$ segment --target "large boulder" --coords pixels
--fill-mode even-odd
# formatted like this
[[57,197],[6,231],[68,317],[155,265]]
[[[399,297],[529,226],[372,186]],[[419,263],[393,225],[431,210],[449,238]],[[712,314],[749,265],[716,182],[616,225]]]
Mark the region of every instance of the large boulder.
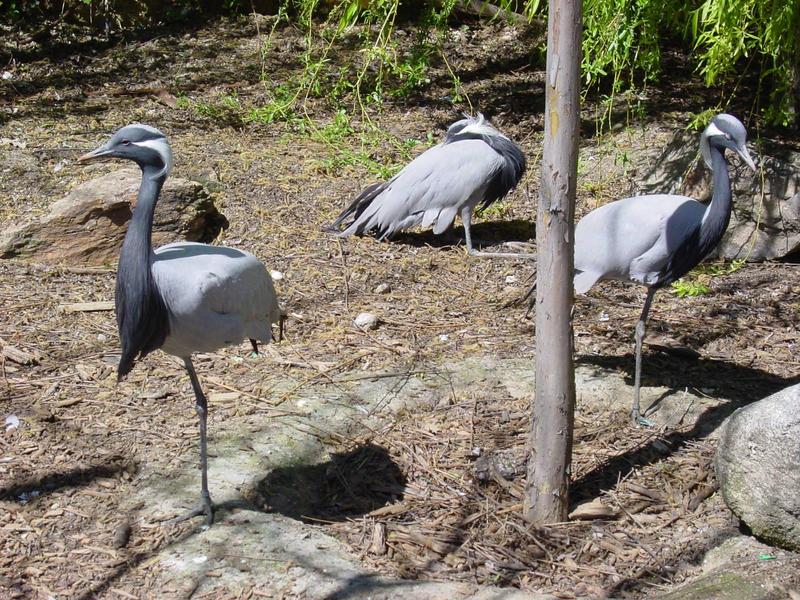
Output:
[[722,426],[715,462],[715,467],[723,497],[730,508],[757,536],[774,545],[800,552],[800,436],[800,383],[734,412]]
[[[730,168],[734,206],[730,225],[720,244],[712,255],[728,259],[742,259],[757,261],[781,258],[800,250],[800,154],[775,146],[766,153],[752,152],[761,171],[754,173],[737,159],[732,159]],[[711,174],[699,157],[699,134],[677,132],[652,161],[650,169],[645,172],[639,187],[640,193],[680,193],[705,202],[711,198]]]
[[[45,263],[75,265],[100,265],[116,263],[120,248],[135,205],[142,173],[136,169],[125,168],[107,174],[77,186],[62,199],[53,204],[49,213],[33,221],[9,227],[0,232],[0,258],[28,258]],[[178,178],[169,178],[164,186],[154,215],[153,244],[157,246],[177,240],[185,240],[207,242],[212,241],[227,224],[225,217],[218,212],[210,195],[200,183]]]

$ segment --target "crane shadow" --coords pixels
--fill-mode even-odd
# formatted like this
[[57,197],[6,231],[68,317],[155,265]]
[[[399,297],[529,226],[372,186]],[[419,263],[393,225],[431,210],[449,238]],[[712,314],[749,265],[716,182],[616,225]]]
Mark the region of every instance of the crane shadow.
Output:
[[29,478],[21,482],[0,488],[0,500],[5,501],[24,503],[35,498],[41,498],[51,493],[64,488],[75,488],[84,486],[96,479],[113,477],[121,472],[135,470],[135,463],[125,462],[120,459],[108,464],[99,464],[86,468],[77,468],[66,471],[54,472],[35,478]]
[[274,469],[245,495],[247,501],[261,510],[278,513],[297,520],[312,522],[325,521],[342,521],[365,514],[401,499],[406,485],[406,479],[398,465],[394,462],[385,448],[369,443],[348,451],[332,454],[328,461],[311,465],[302,464]]
[[[520,219],[505,221],[494,221],[472,224],[471,231],[475,246],[490,246],[497,245],[507,242],[528,242],[533,243],[535,239],[535,224],[529,221]],[[391,242],[417,247],[447,248],[464,244],[464,230],[463,225],[449,229],[441,235],[435,235],[432,230],[428,230],[420,232],[403,232],[396,235],[392,238]]]
[[[678,450],[688,442],[705,438],[719,426],[735,410],[800,382],[800,376],[784,378],[765,371],[714,359],[689,360],[665,355],[661,356],[649,356],[643,365],[643,385],[664,386],[680,389],[695,388],[701,381],[703,386],[713,387],[717,398],[728,401],[712,407],[702,413],[690,429],[673,431],[654,437],[652,441],[611,458],[597,468],[573,482],[571,489],[571,497],[575,503],[587,498],[596,498],[600,493],[614,488],[631,470],[660,460]],[[633,370],[631,357],[583,356],[576,359],[576,364],[594,366],[604,370]],[[632,374],[627,380],[632,384]]]

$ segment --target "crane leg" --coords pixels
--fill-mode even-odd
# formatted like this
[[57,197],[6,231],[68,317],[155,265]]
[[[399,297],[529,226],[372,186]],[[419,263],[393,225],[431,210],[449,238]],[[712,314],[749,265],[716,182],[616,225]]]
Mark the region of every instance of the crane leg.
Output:
[[184,364],[190,378],[196,401],[196,411],[199,418],[200,440],[201,491],[201,503],[197,508],[184,515],[171,520],[171,523],[181,522],[205,514],[207,526],[212,526],[214,518],[213,508],[208,488],[207,465],[207,399],[201,388],[198,378],[190,358],[184,358]]
[[642,346],[646,328],[646,323],[651,305],[656,289],[651,287],[648,290],[643,309],[635,330],[635,364],[634,397],[631,413],[631,417],[635,425],[652,426],[652,422],[641,416],[640,411],[641,360]]
[[461,211],[461,217],[465,232],[465,241],[469,255],[478,257],[501,258],[530,259],[535,259],[538,255],[530,253],[487,252],[479,251],[474,248],[472,244],[471,234],[470,230],[472,214],[472,206],[465,206]]

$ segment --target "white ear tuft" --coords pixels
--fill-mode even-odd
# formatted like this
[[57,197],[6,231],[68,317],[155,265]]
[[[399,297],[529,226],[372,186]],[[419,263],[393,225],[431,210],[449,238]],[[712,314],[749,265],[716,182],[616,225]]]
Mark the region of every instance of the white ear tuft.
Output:
[[701,154],[706,165],[709,169],[712,168],[710,147],[708,140],[709,137],[717,135],[724,135],[724,132],[720,130],[715,123],[711,122],[706,128],[701,135],[700,146]]
[[146,140],[132,143],[138,146],[151,148],[157,152],[161,158],[164,165],[163,169],[156,174],[155,177],[168,176],[171,171],[173,164],[173,156],[168,141],[163,137]]

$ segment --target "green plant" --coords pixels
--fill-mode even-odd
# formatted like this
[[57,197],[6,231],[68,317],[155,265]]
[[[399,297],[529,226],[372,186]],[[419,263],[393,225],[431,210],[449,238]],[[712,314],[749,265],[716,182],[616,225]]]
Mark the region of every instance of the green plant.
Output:
[[721,111],[721,107],[718,105],[715,106],[697,113],[692,114],[689,122],[686,127],[686,130],[690,130],[699,131],[704,129],[715,115]]
[[[759,86],[771,90],[765,116],[773,123],[787,125],[795,119],[800,108],[797,103],[800,98],[800,71],[797,66],[800,59],[800,2],[785,0],[705,0],[692,14],[688,25],[695,48],[700,51],[699,70],[709,86],[734,78],[734,89],[756,63]],[[742,59],[749,59],[745,70],[739,69]]]
[[700,275],[717,276],[725,276],[736,272],[742,268],[747,262],[743,259],[735,259],[728,263],[707,263],[701,264],[694,268],[692,273]]
[[674,293],[679,297],[694,297],[710,293],[710,289],[708,285],[698,280],[691,280],[682,278],[670,284]]
[[502,200],[494,202],[487,207],[482,209],[479,209],[479,213],[484,216],[495,217],[503,217],[509,212],[509,207],[507,203]]
[[739,270],[744,266],[746,261],[743,259],[735,259],[728,263],[707,263],[696,266],[688,275],[672,283],[671,287],[674,293],[679,297],[691,297],[708,294],[711,291],[709,285],[711,278],[725,276],[734,273]]

